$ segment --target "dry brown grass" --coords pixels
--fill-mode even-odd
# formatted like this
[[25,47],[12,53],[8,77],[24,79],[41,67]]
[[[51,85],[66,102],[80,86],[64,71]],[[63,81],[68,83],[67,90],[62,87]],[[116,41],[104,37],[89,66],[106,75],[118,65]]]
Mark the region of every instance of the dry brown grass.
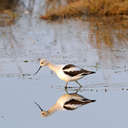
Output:
[[20,0],[0,0],[0,11],[4,10],[15,9],[17,4],[19,1]]
[[62,1],[60,0],[46,0],[47,9],[46,10],[45,14],[40,17],[42,19],[50,21],[55,21],[59,19],[63,20],[64,19],[75,18],[84,20],[83,19],[83,18],[87,21],[89,22],[89,29],[90,27],[89,37],[91,41],[89,42],[93,42],[93,45],[96,41],[96,46],[99,48],[104,44],[109,47],[111,47],[117,42],[124,42],[126,43],[128,39],[128,14],[128,0],[64,0],[66,1],[62,3]]
[[17,14],[15,12],[16,8],[18,4],[19,0],[0,0],[0,26],[5,26],[13,24],[17,16]]
[[97,16],[120,15],[127,15],[128,13],[128,0],[66,0],[64,5],[62,4],[60,0],[47,0],[46,2],[48,7],[49,7],[46,11],[46,13],[40,18],[50,20],[55,20],[59,18],[67,18],[80,17],[84,15],[88,16],[92,15]]

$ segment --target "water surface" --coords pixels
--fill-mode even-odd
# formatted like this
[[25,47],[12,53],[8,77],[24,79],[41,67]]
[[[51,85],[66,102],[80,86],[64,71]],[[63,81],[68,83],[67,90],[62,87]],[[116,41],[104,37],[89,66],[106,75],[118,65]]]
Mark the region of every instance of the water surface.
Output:
[[[127,116],[128,114],[127,109],[128,105],[127,101],[128,93],[128,81],[127,77],[128,73],[127,58],[127,48],[121,46],[114,49],[97,49],[92,46],[88,39],[88,28],[87,23],[82,24],[81,22],[75,21],[66,21],[61,24],[51,24],[40,20],[38,15],[42,13],[43,3],[39,0],[35,2],[35,6],[31,5],[33,3],[25,2],[24,0],[24,6],[22,17],[13,25],[9,27],[1,27],[0,30],[1,37],[0,42],[0,82],[1,80],[0,89],[0,127],[7,128],[11,127],[14,128],[25,128],[32,127],[30,128],[55,127],[72,127],[76,128],[80,127],[82,128],[86,127],[93,128],[114,128],[127,127]],[[65,82],[58,79],[56,75],[47,68],[43,68],[35,77],[27,74],[32,74],[39,68],[39,58],[45,58],[54,63],[58,64],[62,64],[70,63],[78,65],[89,70],[96,71],[96,74],[93,74],[84,78],[79,81],[84,87],[77,93],[89,99],[96,100],[96,102],[86,105],[73,111],[63,111],[57,112],[46,118],[41,117],[40,112],[34,102],[35,101],[39,103],[46,110],[55,103],[60,96],[66,93],[64,89]],[[74,88],[69,88],[69,92],[73,92],[78,86],[76,83],[72,82],[68,85]],[[27,14],[28,8],[31,4],[30,13]]]

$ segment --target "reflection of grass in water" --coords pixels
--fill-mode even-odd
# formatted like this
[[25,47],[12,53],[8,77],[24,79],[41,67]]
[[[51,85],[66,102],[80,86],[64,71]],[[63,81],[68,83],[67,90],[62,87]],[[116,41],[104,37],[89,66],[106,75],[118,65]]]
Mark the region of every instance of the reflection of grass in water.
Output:
[[[42,19],[50,21],[54,21],[60,19],[62,20],[67,18],[68,19],[70,18],[85,19],[89,22],[90,30],[90,36],[89,36],[91,40],[96,39],[97,47],[101,47],[101,43],[104,42],[105,44],[106,45],[110,47],[113,46],[114,42],[116,42],[116,39],[121,42],[125,42],[128,38],[127,36],[128,20],[128,0],[66,0],[64,4],[64,1],[62,4],[61,0],[46,0],[47,9],[46,10],[45,14],[40,17]],[[86,18],[83,17],[86,16]]]
[[127,32],[128,26],[128,20],[127,16],[126,18],[122,16],[112,16],[108,17],[104,16],[105,17],[90,17],[88,18],[90,31],[89,33],[89,37],[92,42],[94,42],[96,38],[96,44],[98,48],[101,47],[102,42],[104,42],[107,46],[111,46],[110,47],[114,45],[117,41],[117,39],[119,43],[120,41],[120,44],[124,42],[126,45],[127,43],[128,38],[127,34],[128,36],[128,30]]
[[18,4],[19,0],[0,0],[0,26],[4,26],[13,24],[18,15],[15,11]]

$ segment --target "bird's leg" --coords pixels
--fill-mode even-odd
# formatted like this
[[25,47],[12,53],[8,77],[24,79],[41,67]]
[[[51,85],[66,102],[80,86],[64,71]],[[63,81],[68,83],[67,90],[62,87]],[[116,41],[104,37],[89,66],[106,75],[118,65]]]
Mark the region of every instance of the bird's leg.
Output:
[[80,87],[81,89],[82,85],[77,81],[75,81]]
[[80,90],[82,86],[81,85],[78,89],[77,88],[75,93],[77,94]]
[[68,95],[69,93],[67,89],[67,87],[65,87],[65,91]]
[[65,89],[67,89],[68,82],[66,82]]

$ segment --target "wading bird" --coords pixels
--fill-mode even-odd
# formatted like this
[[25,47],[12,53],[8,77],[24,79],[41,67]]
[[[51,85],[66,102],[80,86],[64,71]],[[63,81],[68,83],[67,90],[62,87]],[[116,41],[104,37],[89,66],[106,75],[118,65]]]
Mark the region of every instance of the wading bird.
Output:
[[58,110],[73,110],[77,109],[77,108],[89,103],[95,102],[97,100],[91,100],[84,97],[78,94],[74,93],[70,94],[65,94],[60,97],[57,101],[56,104],[55,104],[50,108],[46,111],[42,109],[40,105],[39,104],[35,102],[35,103],[39,108],[41,111],[41,115],[44,117],[46,117],[50,115]]
[[81,68],[72,64],[62,65],[56,65],[51,63],[45,59],[41,59],[40,62],[40,66],[38,70],[34,73],[34,75],[38,73],[43,66],[48,66],[52,71],[56,73],[56,74],[60,79],[65,81],[66,83],[65,88],[67,88],[68,82],[71,81],[75,81],[81,88],[81,84],[76,80],[78,80],[82,78],[87,75],[95,73],[94,71],[89,71]]

